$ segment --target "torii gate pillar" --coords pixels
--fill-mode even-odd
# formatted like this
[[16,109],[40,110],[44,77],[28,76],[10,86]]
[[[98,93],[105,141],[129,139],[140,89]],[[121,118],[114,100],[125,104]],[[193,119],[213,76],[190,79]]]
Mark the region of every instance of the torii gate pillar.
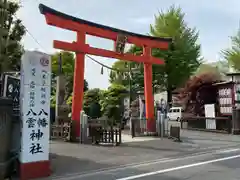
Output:
[[[156,130],[156,126],[154,118],[154,102],[152,84],[152,64],[148,63],[144,63],[144,88],[145,102],[146,110],[147,128],[147,132],[155,132]],[[144,54],[149,60],[150,62],[151,54],[151,48],[145,47],[144,48]]]
[[[74,124],[75,136],[76,137],[80,137],[80,113],[82,109],[83,103],[82,105],[84,93],[84,75],[85,57],[85,53],[79,52],[77,52],[76,55],[75,65],[74,76],[73,92],[72,101],[72,119]],[[85,33],[79,32],[77,34],[77,45],[81,46],[86,44],[85,43],[86,37]]]

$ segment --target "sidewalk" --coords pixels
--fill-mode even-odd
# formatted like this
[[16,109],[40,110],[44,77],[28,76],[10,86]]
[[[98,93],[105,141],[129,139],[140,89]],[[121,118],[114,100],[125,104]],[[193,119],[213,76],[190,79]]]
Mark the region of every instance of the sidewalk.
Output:
[[233,146],[240,145],[240,135],[223,134],[219,133],[205,132],[199,131],[185,130],[181,130],[181,138],[185,144],[192,144],[193,146],[201,148],[205,148],[205,149],[209,147],[211,148],[216,147]]
[[123,143],[136,142],[141,142],[146,141],[157,140],[161,139],[158,137],[149,137],[151,136],[147,137],[136,137],[132,138],[132,136],[127,134],[122,134],[122,141]]

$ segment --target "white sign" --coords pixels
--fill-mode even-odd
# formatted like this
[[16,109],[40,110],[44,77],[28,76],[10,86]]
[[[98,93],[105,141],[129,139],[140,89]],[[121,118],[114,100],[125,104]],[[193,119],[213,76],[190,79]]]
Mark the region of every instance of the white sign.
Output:
[[[207,117],[211,118],[215,118],[215,105],[213,104],[206,104],[204,105],[205,109],[205,117],[207,118]],[[206,129],[216,129],[216,121],[215,119],[206,119],[206,124]]]
[[21,103],[20,107],[21,111],[22,129],[20,161],[24,163],[40,161],[49,160],[49,135],[50,113],[50,102],[51,80],[51,63],[50,56],[46,54],[40,52],[34,51],[26,51],[22,57],[21,62],[21,82],[20,95]]

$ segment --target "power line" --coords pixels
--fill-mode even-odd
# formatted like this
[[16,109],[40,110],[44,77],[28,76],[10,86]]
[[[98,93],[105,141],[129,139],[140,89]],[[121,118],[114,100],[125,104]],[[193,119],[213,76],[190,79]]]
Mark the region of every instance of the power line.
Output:
[[32,34],[24,25],[26,31],[32,38],[42,49],[46,51],[44,48],[39,42]]
[[[119,70],[120,69],[110,67],[100,62],[94,58],[86,54],[86,56],[90,59],[103,67],[104,67],[113,71],[122,72],[127,72],[129,71]],[[31,37],[35,42],[35,43],[39,45],[39,48],[40,46],[43,50],[47,51],[45,49],[40,43],[33,35],[27,28],[27,27],[22,24],[24,27],[26,31]],[[16,15],[13,16],[17,19]]]
[[[122,72],[128,72],[130,71],[118,70],[120,69],[110,67],[98,61],[94,58],[90,56],[87,54],[86,53],[86,57],[88,57],[90,59],[103,67],[104,67],[113,71]],[[22,24],[25,28],[26,31],[32,38],[42,49],[46,51],[43,47],[39,42],[27,28]],[[40,4],[40,1],[39,0],[35,0],[36,2]],[[15,14],[14,13],[15,18],[17,18]]]
[[[31,37],[39,46],[40,47],[44,50],[46,51],[44,48],[39,42],[33,35],[26,27],[26,26],[23,25],[23,23],[21,23],[26,31]],[[14,13],[14,17],[17,19],[18,19],[16,15]]]

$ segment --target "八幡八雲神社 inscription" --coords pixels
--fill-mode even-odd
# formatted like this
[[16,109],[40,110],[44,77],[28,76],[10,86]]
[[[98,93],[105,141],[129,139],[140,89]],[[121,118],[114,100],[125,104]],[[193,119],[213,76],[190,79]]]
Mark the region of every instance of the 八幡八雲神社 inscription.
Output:
[[34,162],[39,161],[48,160],[49,152],[49,129],[50,107],[50,95],[51,69],[50,56],[46,55],[46,54],[34,51],[32,52],[28,51],[22,56],[22,61],[21,70],[25,73],[22,73],[21,82],[21,92],[22,98],[21,106],[22,104],[21,111],[23,124],[22,133],[21,156],[20,160],[23,162]]
[[[30,139],[32,142],[31,146],[30,147],[30,153],[34,154],[39,153],[43,153],[42,148],[40,143],[35,143],[33,142],[40,141],[44,134],[41,130],[40,128],[44,128],[48,125],[48,113],[43,110],[45,109],[42,109],[37,113],[32,110],[34,109],[30,109],[27,113],[26,115],[27,117],[26,123],[27,123],[29,129],[32,129],[32,131],[30,134]],[[34,130],[37,128],[39,128],[40,129]]]

